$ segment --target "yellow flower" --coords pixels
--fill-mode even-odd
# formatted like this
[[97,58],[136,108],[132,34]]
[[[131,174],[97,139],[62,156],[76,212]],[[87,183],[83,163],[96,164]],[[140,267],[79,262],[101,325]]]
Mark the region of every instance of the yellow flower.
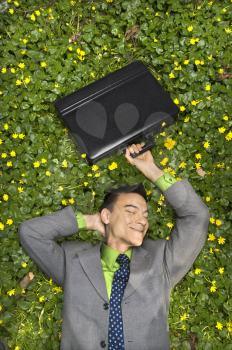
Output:
[[206,202],[210,202],[211,199],[210,196],[206,196],[205,200],[206,198]]
[[15,157],[16,155],[16,153],[13,149],[10,153],[11,158],[12,157]]
[[25,68],[25,64],[21,62],[18,64],[18,66],[19,68],[24,69]]
[[33,13],[30,17],[31,20],[34,21],[36,20],[36,18],[34,14]]
[[222,221],[220,219],[216,219],[216,223],[215,221],[216,226],[221,226],[222,225]]
[[182,112],[186,110],[185,106],[181,105],[183,106],[180,106],[180,111],[182,111]]
[[200,65],[201,61],[199,60],[195,60],[194,63],[195,61],[195,65]]
[[223,245],[225,242],[225,238],[221,236],[218,238],[218,244]]
[[4,75],[7,71],[7,70],[4,66],[1,70],[1,71]]
[[14,73],[16,72],[15,68],[10,68],[11,73],[15,74]]
[[86,158],[86,154],[84,153],[82,154],[81,155],[82,158]]
[[214,234],[210,233],[208,236],[208,241],[214,241],[216,238]]
[[96,172],[94,176],[96,177],[100,177],[100,172],[97,172],[97,174]]
[[67,205],[67,200],[64,199],[61,201],[62,205]]
[[10,218],[8,219],[7,220],[6,224],[8,225],[12,225],[13,224],[13,220]]
[[108,167],[109,170],[111,171],[118,168],[118,166],[116,162],[112,162]]
[[46,66],[47,68],[47,63],[43,61],[44,62],[40,62],[40,66],[45,68]]
[[39,298],[39,302],[41,302],[41,303],[45,301],[45,297],[44,296],[40,296]]
[[196,153],[198,154],[195,154],[196,159],[201,159],[202,157],[200,153]]
[[175,75],[171,72],[169,75],[169,77],[170,79],[175,78]]
[[207,141],[203,144],[204,148],[206,148],[206,149],[210,147],[210,143]]
[[184,321],[190,316],[186,313],[184,313],[184,314],[180,316],[180,320],[183,321]]
[[24,44],[27,44],[28,41],[29,40],[25,38],[22,40]]
[[192,100],[191,103],[194,107],[195,106],[201,101],[199,100]]
[[208,60],[212,60],[212,56],[213,58],[212,54],[209,56],[207,56]]
[[184,120],[185,124],[186,123],[188,122],[190,118],[188,117],[187,116]]
[[7,153],[3,152],[1,155],[1,158],[6,158],[7,157]]
[[22,81],[18,79],[16,81],[16,86],[22,85]]
[[52,291],[56,293],[61,293],[62,292],[62,288],[58,286],[54,286],[56,287],[53,287]]
[[223,120],[228,121],[229,117],[226,115],[224,115],[223,118]]
[[74,198],[70,198],[69,201],[70,204],[74,204],[75,201]]
[[232,131],[230,131],[225,137],[226,140],[228,141],[232,140]]
[[45,164],[46,162],[47,164],[47,160],[44,158],[42,158],[41,161],[41,163]]
[[220,68],[219,70],[218,68],[218,73],[221,74],[225,73],[224,72],[224,69]]
[[225,28],[225,32],[228,34],[232,32],[232,29],[230,28]]
[[4,142],[2,141],[4,140],[0,139],[0,145]]
[[1,221],[0,224],[0,230],[2,230],[3,231],[5,227],[5,226]]
[[25,138],[25,134],[21,133],[18,135],[19,139],[24,139]]
[[92,168],[93,171],[96,171],[100,168],[96,165],[93,165]]
[[210,287],[210,292],[212,293],[216,292],[217,288],[214,284],[213,286]]
[[219,273],[222,274],[224,273],[224,267],[220,267],[218,270]]
[[23,268],[26,268],[28,264],[26,262],[22,262],[21,265]]
[[47,170],[46,173],[45,171],[46,176],[51,176],[51,172]]
[[179,166],[179,168],[186,168],[186,162],[181,162]]
[[30,77],[26,77],[24,80],[25,85],[26,84],[29,84],[31,80]]
[[198,275],[202,272],[202,269],[198,268],[196,268],[194,272],[197,276]]
[[167,223],[166,226],[171,229],[174,225],[173,223]]
[[187,58],[185,61],[184,59],[184,64],[187,65],[189,64],[189,60]]
[[190,40],[190,44],[195,45],[195,43],[199,41],[199,38],[191,38]]
[[18,346],[16,346],[14,350],[20,350],[20,347]]
[[9,167],[12,167],[13,163],[12,165],[12,161],[7,161],[6,165]]
[[215,223],[215,219],[212,217],[210,217],[210,223],[214,224]]
[[221,127],[219,128],[218,129],[219,133],[223,133],[227,130],[226,129],[225,127]]
[[41,167],[40,166],[40,162],[38,161],[36,161],[33,163],[34,167],[35,168]]
[[8,201],[9,197],[8,194],[3,194],[3,199],[4,201]]
[[14,295],[15,295],[15,289],[10,289],[12,290],[7,291],[7,295],[11,296]]
[[83,183],[85,187],[88,185],[88,182],[85,182]]
[[229,322],[225,325],[227,325],[227,328],[228,332],[232,332],[232,322]]
[[161,160],[160,163],[161,165],[166,166],[167,163],[169,159],[170,158],[167,157],[163,158],[162,162]]
[[192,26],[188,26],[187,29],[190,33],[193,29],[193,26],[191,25]]
[[210,91],[211,89],[211,85],[209,84],[208,83],[205,87],[206,92],[207,91]]
[[68,162],[65,160],[63,160],[62,165],[63,168],[67,168],[68,166]]
[[165,141],[164,145],[167,149],[171,150],[174,146],[176,143],[176,141],[170,138],[167,138]]
[[223,328],[223,324],[219,322],[218,321],[215,327],[219,330],[222,330]]
[[177,105],[179,104],[179,102],[178,98],[175,98],[173,102]]
[[20,193],[24,192],[24,188],[22,187],[18,187],[18,192]]
[[41,14],[39,10],[36,10],[35,13],[37,16],[40,16]]

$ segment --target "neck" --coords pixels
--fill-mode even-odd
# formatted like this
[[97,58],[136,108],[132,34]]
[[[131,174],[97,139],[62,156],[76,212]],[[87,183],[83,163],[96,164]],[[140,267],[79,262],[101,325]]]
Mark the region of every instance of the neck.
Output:
[[124,253],[128,250],[130,246],[127,246],[129,245],[120,241],[115,241],[117,240],[112,239],[112,237],[108,237],[108,238],[105,242],[106,246],[107,245],[113,249],[119,251],[120,253]]

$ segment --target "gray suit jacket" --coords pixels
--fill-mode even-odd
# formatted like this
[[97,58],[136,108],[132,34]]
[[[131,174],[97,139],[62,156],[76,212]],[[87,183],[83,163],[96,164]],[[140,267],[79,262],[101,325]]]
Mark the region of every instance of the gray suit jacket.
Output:
[[[126,350],[169,350],[169,338],[167,321],[170,291],[183,277],[188,271],[202,248],[206,239],[209,221],[209,210],[196,193],[188,180],[184,179],[175,183],[163,193],[167,201],[175,211],[176,217],[175,225],[172,231],[170,240],[157,239],[157,240],[145,239],[140,247],[134,247],[130,267],[130,277],[123,296],[122,307],[125,347]],[[64,288],[64,302],[61,346],[61,350],[94,350],[107,348],[109,304],[100,257],[100,249],[101,243],[94,245],[88,242],[68,241],[58,244],[55,239],[71,235],[78,231],[75,213],[71,205],[52,214],[28,220],[20,225],[19,232],[21,243],[30,256],[47,275]]]

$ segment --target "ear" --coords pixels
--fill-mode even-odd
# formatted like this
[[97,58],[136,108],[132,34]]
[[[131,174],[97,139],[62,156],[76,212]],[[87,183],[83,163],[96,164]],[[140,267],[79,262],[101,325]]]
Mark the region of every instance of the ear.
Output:
[[109,209],[105,208],[104,207],[100,213],[100,216],[103,223],[105,224],[109,224],[110,220],[110,215],[111,213]]

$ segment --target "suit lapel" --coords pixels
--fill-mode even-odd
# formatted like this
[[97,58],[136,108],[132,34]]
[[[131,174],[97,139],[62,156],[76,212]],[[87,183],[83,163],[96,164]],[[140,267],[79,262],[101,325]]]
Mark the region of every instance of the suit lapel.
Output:
[[[79,258],[82,266],[87,276],[94,287],[102,298],[104,300],[108,302],[108,298],[107,293],[101,262],[100,253],[101,242],[85,250],[78,253]],[[149,269],[150,256],[148,252],[141,246],[133,248],[132,257],[130,264],[130,276],[125,290],[123,299],[125,299],[131,295],[135,290],[142,286],[144,281],[147,277]]]
[[99,243],[95,245],[86,250],[84,250],[78,253],[80,261],[81,264],[87,276],[100,296],[106,301],[108,301],[108,299],[106,287],[101,263],[100,252],[101,243]]
[[129,297],[135,290],[143,286],[144,284],[144,280],[148,277],[148,273],[150,265],[150,261],[151,261],[149,253],[141,246],[139,247],[133,247],[132,258],[130,264],[130,274],[128,282],[125,290],[124,293],[123,299],[125,299]]

